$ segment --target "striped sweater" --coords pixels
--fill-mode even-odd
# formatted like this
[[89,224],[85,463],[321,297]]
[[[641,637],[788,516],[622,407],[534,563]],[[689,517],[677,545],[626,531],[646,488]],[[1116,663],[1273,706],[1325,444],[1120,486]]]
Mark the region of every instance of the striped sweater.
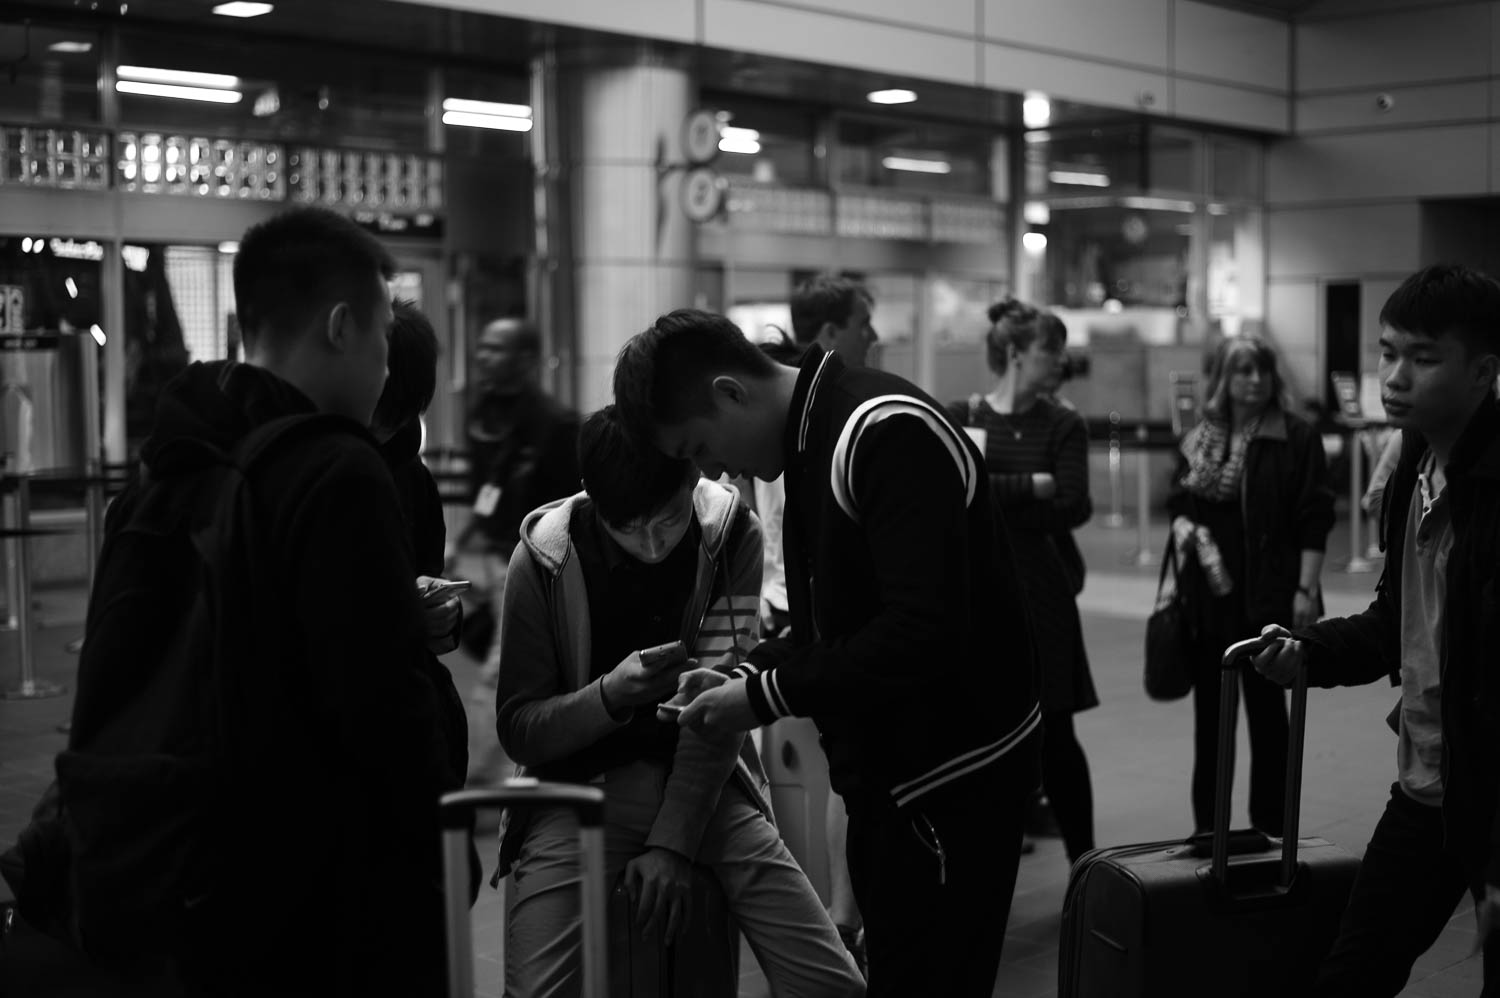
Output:
[[803,361],[786,426],[785,558],[793,638],[762,643],[742,668],[752,706],[763,723],[788,715],[814,717],[828,753],[833,787],[843,795],[888,792],[898,806],[998,763],[1039,726],[1035,643],[1008,540],[996,532],[988,485],[977,450],[934,401],[908,382],[880,371],[847,369],[836,357],[813,348]]

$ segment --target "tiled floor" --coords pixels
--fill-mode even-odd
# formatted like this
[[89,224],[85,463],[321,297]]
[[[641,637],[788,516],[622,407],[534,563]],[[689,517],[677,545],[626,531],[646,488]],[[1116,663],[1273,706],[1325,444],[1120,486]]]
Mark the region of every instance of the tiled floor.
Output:
[[[1185,835],[1192,824],[1186,788],[1191,765],[1191,709],[1187,703],[1159,704],[1146,699],[1140,684],[1143,621],[1155,585],[1155,570],[1129,564],[1135,533],[1093,526],[1080,534],[1091,573],[1081,603],[1101,706],[1077,716],[1077,729],[1092,766],[1099,844],[1139,842]],[[1303,800],[1303,834],[1323,836],[1355,852],[1362,851],[1394,773],[1394,741],[1382,722],[1395,694],[1379,684],[1361,689],[1313,692],[1310,699]],[[1023,858],[996,996],[1047,998],[1056,994],[1058,918],[1068,873],[1059,840],[1043,838],[1035,855]],[[64,742],[55,727],[67,718],[69,697],[35,701],[0,701],[0,843],[11,842],[50,776],[51,756]],[[1455,914],[1440,940],[1420,961],[1402,998],[1450,998],[1479,994],[1479,960],[1467,958],[1474,940],[1473,911],[1467,901]],[[74,659],[63,647],[81,631],[81,598],[73,592],[40,593],[46,626],[38,633],[39,673],[47,678],[69,679]],[[500,912],[497,895],[486,889],[474,913],[480,995],[497,995],[500,972]],[[1330,568],[1325,574],[1330,612],[1345,613],[1362,607],[1375,582],[1375,575],[1345,576]],[[742,958],[742,998],[760,998],[769,992],[748,950]],[[18,667],[14,634],[0,634],[0,684],[8,686]],[[1241,741],[1235,815],[1244,821],[1247,748]],[[1342,563],[1343,528],[1331,538],[1330,567]],[[472,677],[472,662],[452,662],[461,689]]]

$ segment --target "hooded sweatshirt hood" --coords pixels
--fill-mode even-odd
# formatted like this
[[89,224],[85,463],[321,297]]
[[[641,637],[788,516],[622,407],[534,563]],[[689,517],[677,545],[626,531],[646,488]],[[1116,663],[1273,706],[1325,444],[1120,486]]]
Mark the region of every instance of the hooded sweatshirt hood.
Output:
[[194,363],[166,385],[158,403],[153,429],[141,449],[142,462],[152,478],[165,478],[191,471],[212,462],[215,451],[228,452],[255,427],[281,416],[316,412],[315,403],[293,385],[263,368],[231,361]]
[[[541,567],[552,576],[557,576],[572,555],[573,549],[569,529],[574,509],[588,497],[584,491],[570,497],[552,502],[533,511],[524,518],[521,527],[521,541]],[[701,541],[704,552],[711,562],[717,559],[730,527],[738,496],[736,489],[705,479],[699,479],[693,490],[693,509],[701,531]]]

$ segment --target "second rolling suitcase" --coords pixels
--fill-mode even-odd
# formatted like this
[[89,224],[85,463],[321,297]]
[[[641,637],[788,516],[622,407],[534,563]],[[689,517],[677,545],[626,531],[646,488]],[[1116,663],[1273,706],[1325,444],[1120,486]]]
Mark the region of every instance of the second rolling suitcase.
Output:
[[1213,995],[1217,998],[1290,998],[1311,994],[1319,963],[1332,945],[1359,863],[1356,857],[1321,838],[1298,839],[1302,759],[1307,693],[1305,672],[1298,676],[1292,698],[1285,830],[1280,841],[1255,831],[1229,831],[1239,684],[1237,672],[1242,659],[1261,647],[1258,639],[1232,645],[1223,659],[1215,826],[1212,836],[1095,850],[1078,859],[1065,897],[1059,957],[1059,998],[1115,998]]

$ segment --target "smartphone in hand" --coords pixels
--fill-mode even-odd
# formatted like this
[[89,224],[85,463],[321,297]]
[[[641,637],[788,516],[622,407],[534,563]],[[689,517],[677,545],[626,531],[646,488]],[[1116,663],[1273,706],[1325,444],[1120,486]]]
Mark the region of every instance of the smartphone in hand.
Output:
[[436,604],[444,602],[451,597],[468,590],[472,584],[469,580],[450,580],[436,579],[430,587],[419,595],[425,604]]
[[657,704],[657,716],[658,720],[667,721],[674,721],[679,718],[686,705],[675,703],[666,702]]
[[684,661],[686,657],[686,649],[682,641],[679,640],[640,650],[639,655],[643,667],[649,670],[653,670],[662,666]]

